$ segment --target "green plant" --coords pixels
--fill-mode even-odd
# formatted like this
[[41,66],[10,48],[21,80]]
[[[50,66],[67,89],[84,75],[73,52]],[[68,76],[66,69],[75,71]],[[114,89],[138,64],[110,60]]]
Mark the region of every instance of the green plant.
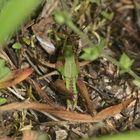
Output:
[[105,39],[102,39],[100,43],[99,44],[94,46],[95,47],[84,48],[83,51],[84,51],[83,56],[82,54],[80,58],[84,59],[85,60],[91,60],[92,61],[98,58],[103,52],[105,45],[106,47],[106,43]]
[[9,68],[5,66],[5,61],[2,59],[0,59],[0,82],[5,81],[11,74],[11,72]]
[[130,70],[132,65],[134,61],[135,60],[131,60],[125,53],[123,53],[120,58],[119,62],[120,70],[121,68],[121,73],[124,73]]
[[0,105],[4,104],[8,101],[7,100],[6,98],[0,98]]
[[0,28],[1,26],[0,35],[0,44],[1,46],[6,42],[8,38],[10,38],[13,33],[18,29],[20,25],[24,23],[27,18],[33,11],[43,0],[26,0],[22,1],[16,0],[11,0],[9,1],[5,1],[7,2],[2,1],[4,2],[3,7],[0,7],[1,8],[0,17]]
[[114,13],[110,13],[106,11],[102,11],[101,14],[101,15],[107,19],[108,20],[112,20],[114,15]]
[[13,44],[12,47],[14,49],[19,49],[23,46],[18,42],[17,42]]

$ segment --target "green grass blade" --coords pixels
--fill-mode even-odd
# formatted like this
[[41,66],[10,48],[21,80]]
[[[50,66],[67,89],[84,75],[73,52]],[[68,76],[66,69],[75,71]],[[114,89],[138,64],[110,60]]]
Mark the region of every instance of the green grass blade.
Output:
[[2,9],[0,13],[0,45],[1,45],[5,42],[6,42],[9,37],[11,37],[11,36],[25,20],[33,11],[42,1],[43,0],[11,0],[9,1],[8,1]]

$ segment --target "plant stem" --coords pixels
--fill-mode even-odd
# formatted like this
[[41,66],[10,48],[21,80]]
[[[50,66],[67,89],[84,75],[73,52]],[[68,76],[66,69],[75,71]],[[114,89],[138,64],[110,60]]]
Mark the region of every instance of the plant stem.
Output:
[[83,41],[87,43],[85,44],[88,44],[89,47],[95,46],[93,44],[86,34],[82,32],[79,28],[78,29],[72,21],[68,21],[67,23],[66,21],[66,25],[72,29],[76,34],[80,36]]
[[128,72],[131,76],[135,78],[135,79],[140,81],[140,77],[135,73],[134,72],[134,71],[130,69]]
[[105,54],[104,52],[102,55],[101,53],[101,56],[112,62],[112,63],[118,67],[119,67],[119,62],[117,60],[110,56]]

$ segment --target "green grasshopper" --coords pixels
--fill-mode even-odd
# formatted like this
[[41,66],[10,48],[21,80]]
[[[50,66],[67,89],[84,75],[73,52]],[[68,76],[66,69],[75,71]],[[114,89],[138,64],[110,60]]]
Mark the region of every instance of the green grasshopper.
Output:
[[84,83],[80,80],[78,80],[79,69],[79,65],[77,61],[73,52],[72,46],[71,45],[67,45],[64,47],[63,54],[61,57],[59,57],[57,62],[56,65],[57,70],[61,73],[62,77],[65,82],[65,85],[64,85],[69,92],[72,93],[73,93],[73,100],[67,100],[67,109],[71,109],[71,110],[75,109],[77,105],[78,93],[77,86],[78,88],[82,94],[82,95],[85,99],[85,101],[87,104],[88,111],[92,114],[93,113],[93,109],[91,101],[88,95],[88,92]]
[[[77,65],[75,57],[73,53],[72,46],[68,45],[66,46],[65,46],[63,51],[63,56],[58,58],[57,64],[57,68],[60,73],[61,73],[62,77],[65,82],[66,89],[73,93],[74,94],[73,97],[73,101],[67,100],[67,106],[68,110],[70,107],[71,109],[76,107],[77,103],[77,96],[78,92],[77,91],[76,84],[78,76],[79,71],[78,64]],[[75,103],[72,103],[73,102]]]
[[[91,115],[93,115],[93,111],[95,111],[93,108],[92,103],[89,97],[87,89],[83,81],[78,79],[78,75],[80,71],[79,70],[79,64],[81,67],[81,63],[78,62],[73,52],[72,46],[70,45],[66,45],[63,50],[62,56],[59,56],[57,62],[54,64],[46,62],[45,61],[46,66],[53,68],[55,68],[59,71],[61,75],[63,80],[61,80],[59,79],[54,82],[55,89],[64,94],[68,97],[67,102],[67,109],[73,110],[77,107],[77,103],[79,91],[82,96],[86,104],[88,111]],[[41,79],[43,78],[38,78]]]

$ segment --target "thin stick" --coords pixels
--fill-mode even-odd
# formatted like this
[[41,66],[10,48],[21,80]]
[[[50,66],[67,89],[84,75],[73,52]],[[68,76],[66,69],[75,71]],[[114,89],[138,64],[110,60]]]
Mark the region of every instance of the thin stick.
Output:
[[14,90],[12,88],[8,87],[8,90],[11,92],[20,99],[23,100],[25,100],[25,98],[23,97],[18,93]]
[[54,75],[59,75],[58,71],[54,70],[56,71],[53,71],[42,76],[40,76],[36,79],[41,80],[47,78]]

